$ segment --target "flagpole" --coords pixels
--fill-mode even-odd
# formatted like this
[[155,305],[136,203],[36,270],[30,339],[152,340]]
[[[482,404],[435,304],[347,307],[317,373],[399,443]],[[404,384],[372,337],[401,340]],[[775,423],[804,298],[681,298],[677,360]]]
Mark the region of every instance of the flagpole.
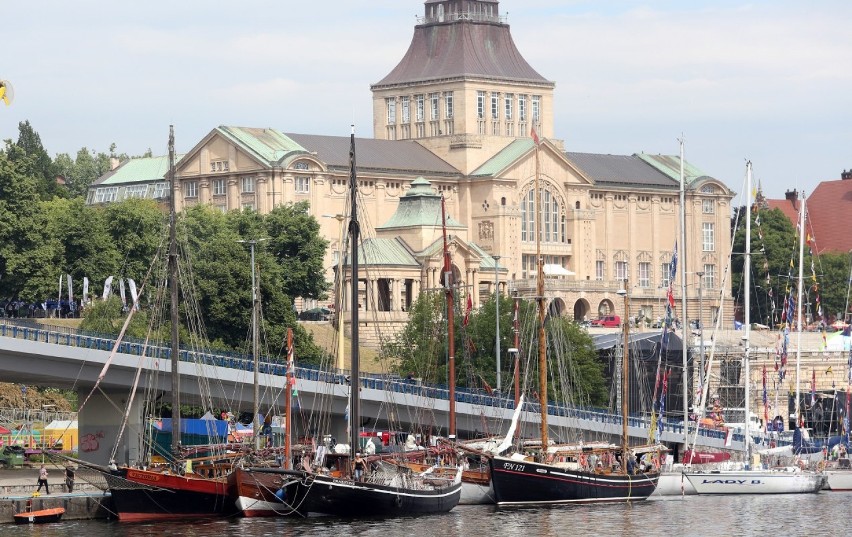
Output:
[[680,186],[679,192],[680,208],[680,222],[681,276],[682,306],[681,320],[683,383],[683,416],[684,450],[688,445],[689,415],[689,395],[691,391],[691,384],[689,383],[687,337],[686,338],[688,324],[687,315],[687,290],[686,277],[687,265],[686,260],[687,256],[685,220],[685,189],[684,166],[684,143],[682,137],[679,141],[680,149]]

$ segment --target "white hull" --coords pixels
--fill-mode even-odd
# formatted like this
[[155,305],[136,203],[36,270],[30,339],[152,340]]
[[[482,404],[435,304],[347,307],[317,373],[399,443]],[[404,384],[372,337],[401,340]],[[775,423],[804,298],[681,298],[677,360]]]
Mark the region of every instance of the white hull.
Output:
[[485,486],[472,483],[463,482],[462,481],[461,497],[459,503],[461,505],[471,505],[494,504],[495,502],[493,489],[490,482],[488,486]]
[[281,516],[290,514],[294,511],[284,504],[277,502],[269,502],[243,496],[239,496],[236,501],[237,509],[242,512],[245,517],[258,517]]
[[666,496],[696,495],[696,490],[682,472],[678,471],[673,471],[665,472],[661,474],[656,490],[651,497]]
[[803,471],[793,468],[784,468],[775,470],[754,470],[703,472],[692,472],[684,474],[695,489],[697,494],[783,494],[816,493],[822,488],[825,478],[825,474]]
[[852,491],[852,470],[825,470],[826,478],[826,488],[833,491]]

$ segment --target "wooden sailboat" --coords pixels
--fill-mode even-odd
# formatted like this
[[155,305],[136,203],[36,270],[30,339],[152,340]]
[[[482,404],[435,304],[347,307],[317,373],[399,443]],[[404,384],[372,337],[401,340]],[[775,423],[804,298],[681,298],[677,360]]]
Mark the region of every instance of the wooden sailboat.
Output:
[[[492,483],[498,506],[525,505],[539,505],[592,502],[622,502],[646,499],[655,491],[659,477],[659,470],[653,469],[646,473],[640,472],[635,468],[635,456],[628,445],[627,414],[627,397],[629,353],[627,322],[624,327],[624,345],[622,381],[622,413],[623,425],[621,447],[607,443],[593,444],[551,445],[548,438],[547,412],[548,404],[548,369],[545,334],[546,309],[545,305],[543,260],[540,250],[541,205],[539,183],[539,146],[537,137],[533,131],[536,158],[535,191],[537,195],[536,212],[536,242],[538,270],[537,283],[538,321],[538,360],[539,376],[538,383],[541,435],[539,449],[531,454],[517,452],[509,456],[495,456],[490,460]],[[625,289],[625,307],[628,305]]]
[[450,479],[432,478],[414,474],[404,465],[378,463],[379,469],[357,480],[352,462],[360,450],[360,397],[359,314],[358,302],[360,225],[358,218],[358,185],[355,152],[355,137],[353,128],[350,141],[350,213],[349,231],[351,283],[351,383],[349,403],[350,425],[349,453],[328,455],[325,462],[332,465],[328,473],[305,472],[294,492],[299,512],[354,517],[385,516],[406,516],[450,511],[458,504],[461,493],[461,470]]
[[[790,466],[769,468],[752,459],[752,434],[750,428],[750,327],[751,221],[751,200],[752,166],[750,160],[747,164],[746,212],[746,233],[744,259],[744,341],[745,413],[744,426],[745,448],[745,468],[738,470],[728,470],[708,472],[687,471],[684,475],[698,494],[772,494],[815,493],[823,487],[825,477],[822,473],[805,470],[797,466]],[[802,254],[804,237],[804,199],[800,199],[800,257]],[[802,275],[800,267],[798,287],[800,294],[802,287]],[[801,331],[801,321],[799,321],[799,331]]]

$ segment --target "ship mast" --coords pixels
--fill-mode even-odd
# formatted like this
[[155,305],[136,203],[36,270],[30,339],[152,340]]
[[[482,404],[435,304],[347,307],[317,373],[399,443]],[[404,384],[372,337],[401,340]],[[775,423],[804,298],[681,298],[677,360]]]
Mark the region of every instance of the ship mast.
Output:
[[176,199],[178,192],[175,175],[174,129],[170,124],[168,147],[170,194],[169,233],[168,279],[170,295],[171,351],[170,355],[171,359],[172,420],[172,431],[171,450],[174,455],[179,453],[181,433],[179,363],[180,359],[178,315],[178,280],[176,226]]
[[448,334],[448,375],[449,397],[449,427],[448,432],[450,439],[454,439],[456,433],[455,390],[455,360],[454,355],[455,351],[454,340],[454,313],[452,268],[448,246],[446,227],[445,199],[442,193],[441,200],[442,228],[443,236],[443,284],[445,287],[446,299]]
[[353,457],[360,448],[360,437],[359,433],[360,419],[360,366],[358,345],[359,341],[359,311],[358,307],[359,297],[358,289],[359,265],[358,252],[359,248],[360,232],[357,210],[357,183],[354,124],[352,127],[350,142],[350,175],[349,179],[350,193],[350,208],[351,212],[349,226],[351,253],[350,263],[351,269],[351,358],[350,387],[350,443]]
[[540,169],[539,146],[537,136],[534,136],[535,146],[535,181],[534,185],[536,204],[536,212],[535,219],[537,274],[537,294],[536,299],[538,304],[539,324],[538,333],[539,357],[539,390],[541,425],[541,440],[542,452],[546,453],[548,442],[547,409],[547,370],[546,355],[545,322],[546,315],[544,291],[544,281],[543,260],[540,249],[541,229],[541,215],[542,195],[539,183]]

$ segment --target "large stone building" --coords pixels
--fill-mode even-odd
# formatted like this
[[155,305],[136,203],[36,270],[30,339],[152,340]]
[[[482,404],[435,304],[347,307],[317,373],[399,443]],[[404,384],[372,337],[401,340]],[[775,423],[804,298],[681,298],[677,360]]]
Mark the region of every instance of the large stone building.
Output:
[[[668,268],[679,233],[680,157],[647,154],[615,155],[570,152],[554,135],[553,107],[555,83],[535,72],[516,48],[496,0],[426,0],[424,17],[418,18],[411,45],[398,65],[373,86],[373,139],[357,138],[357,170],[364,222],[374,245],[365,247],[366,274],[361,285],[362,303],[391,328],[406,321],[408,307],[422,290],[439,286],[441,261],[440,193],[446,198],[454,274],[475,306],[486,300],[498,278],[501,292],[533,293],[536,270],[535,207],[536,146],[531,135],[533,128],[540,141],[541,251],[550,272],[546,288],[558,310],[579,320],[621,310],[616,292],[627,278],[631,288],[631,316],[658,317],[663,314]],[[349,168],[349,137],[286,133],[274,129],[223,127],[215,128],[180,159],[174,193],[179,208],[202,202],[226,210],[250,208],[264,213],[281,204],[307,200],[331,246],[327,259],[329,279],[333,279],[341,233],[341,220],[323,216],[345,214]],[[687,258],[689,319],[698,318],[698,284],[703,286],[705,323],[715,315],[715,296],[730,295],[730,283],[722,279],[730,251],[729,235],[732,192],[722,183],[684,162],[686,193],[686,248],[679,246],[681,263]],[[94,184],[89,199],[97,200],[104,185]]]

